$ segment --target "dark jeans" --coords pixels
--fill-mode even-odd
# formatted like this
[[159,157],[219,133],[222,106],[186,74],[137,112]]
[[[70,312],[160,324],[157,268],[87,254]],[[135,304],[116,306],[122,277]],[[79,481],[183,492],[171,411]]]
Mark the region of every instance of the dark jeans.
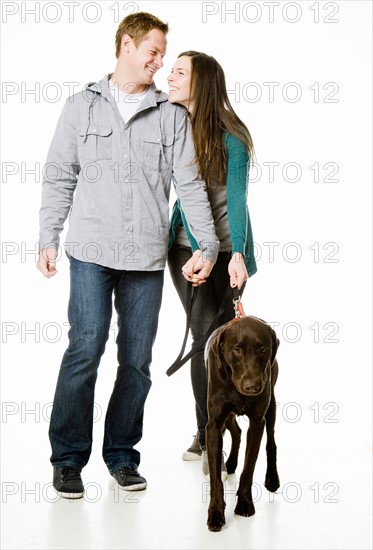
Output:
[[[224,298],[229,282],[228,265],[231,258],[231,252],[221,252],[211,273],[206,282],[199,287],[197,299],[193,306],[191,321],[191,332],[193,341],[197,341],[206,333]],[[200,445],[205,448],[205,427],[208,421],[207,404],[207,380],[204,359],[204,351],[200,351],[191,360],[191,379],[194,397],[198,432]],[[171,277],[183,305],[186,310],[186,295],[188,283],[182,274],[181,269],[191,256],[191,249],[183,246],[173,245],[168,256],[168,263]],[[220,326],[235,317],[233,302],[229,302],[219,321]]]
[[77,260],[70,256],[70,296],[68,314],[70,324],[69,345],[62,359],[54,400],[49,433],[52,450],[51,463],[55,466],[66,466],[85,467],[91,454],[94,401],[94,393],[98,367],[108,339],[112,312],[112,302],[113,292],[118,325],[117,345],[118,349],[118,366],[116,378],[106,415],[103,448],[103,457],[111,473],[123,466],[136,468],[140,461],[140,454],[134,447],[142,437],[144,404],[151,385],[149,368],[152,358],[152,347],[155,339],[161,302],[164,274],[163,270],[151,272],[121,271]]

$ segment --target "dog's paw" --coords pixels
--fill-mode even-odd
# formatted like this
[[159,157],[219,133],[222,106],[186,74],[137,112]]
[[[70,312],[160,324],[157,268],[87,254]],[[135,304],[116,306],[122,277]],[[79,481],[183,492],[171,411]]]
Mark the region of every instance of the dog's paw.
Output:
[[249,517],[255,514],[255,507],[253,503],[254,502],[249,502],[245,500],[238,500],[234,511],[235,514],[246,517]]
[[273,493],[277,491],[280,486],[280,481],[277,472],[273,473],[275,474],[266,474],[264,485],[267,490]]
[[226,463],[227,473],[230,474],[234,473],[236,471],[237,465],[237,459],[236,461],[230,460],[229,457]]
[[209,530],[215,532],[220,531],[222,527],[225,523],[225,519],[224,512],[221,511],[216,509],[212,509],[208,511],[208,516],[207,525]]

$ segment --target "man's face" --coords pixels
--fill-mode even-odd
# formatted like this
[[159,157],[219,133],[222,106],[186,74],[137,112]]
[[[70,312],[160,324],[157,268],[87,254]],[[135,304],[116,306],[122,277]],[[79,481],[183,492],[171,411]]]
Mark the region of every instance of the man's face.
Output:
[[164,33],[158,29],[153,29],[146,35],[137,48],[132,39],[129,40],[127,45],[124,46],[124,53],[127,65],[130,69],[131,76],[136,84],[140,86],[145,85],[150,85],[157,70],[163,66],[163,58],[166,52],[167,41]]

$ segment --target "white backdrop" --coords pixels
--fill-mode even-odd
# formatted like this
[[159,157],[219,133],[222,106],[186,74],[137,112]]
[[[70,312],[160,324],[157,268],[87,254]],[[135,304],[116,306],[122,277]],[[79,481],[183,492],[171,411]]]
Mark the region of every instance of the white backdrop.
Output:
[[[278,356],[281,370],[277,390],[280,430],[298,468],[306,456],[322,466],[313,483],[330,483],[342,498],[354,480],[334,468],[339,460],[368,482],[370,473],[361,471],[360,459],[369,453],[371,435],[371,127],[372,61],[371,42],[372,4],[367,1],[310,2],[256,2],[147,1],[127,2],[110,0],[93,2],[2,2],[1,74],[2,80],[2,401],[2,483],[19,482],[18,469],[38,461],[50,475],[47,427],[59,365],[67,340],[68,263],[64,255],[58,263],[58,276],[46,281],[35,268],[42,167],[64,100],[87,83],[101,78],[115,67],[114,37],[119,21],[133,11],[150,11],[171,24],[164,67],[156,76],[157,85],[167,91],[166,78],[179,52],[192,48],[214,55],[223,66],[232,104],[253,135],[258,164],[252,171],[248,198],[256,248],[258,273],[248,282],[243,300],[246,313],[256,315],[272,323],[281,342]],[[155,434],[157,423],[167,422],[181,451],[195,430],[193,404],[187,367],[169,379],[164,373],[179,351],[184,328],[184,315],[167,271],[164,296],[152,367],[153,385],[146,409],[144,444]],[[99,463],[103,418],[115,375],[115,319],[100,370],[96,393],[95,445],[91,461]],[[5,486],[8,495],[3,506],[20,497],[21,485]]]

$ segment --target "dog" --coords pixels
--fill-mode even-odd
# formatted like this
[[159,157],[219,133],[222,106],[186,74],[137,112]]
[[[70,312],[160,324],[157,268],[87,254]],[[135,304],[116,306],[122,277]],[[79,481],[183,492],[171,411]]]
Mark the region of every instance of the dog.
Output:
[[247,517],[256,514],[252,498],[252,483],[254,470],[265,426],[267,437],[266,451],[267,455],[267,468],[264,485],[270,492],[275,492],[280,485],[276,462],[277,452],[274,436],[276,409],[274,389],[278,374],[278,365],[276,355],[279,344],[275,331],[264,321],[252,316],[245,316],[226,323],[213,332],[205,345],[205,359],[208,383],[208,423],[206,427],[206,440],[210,477],[210,500],[207,523],[209,531],[220,531],[225,522],[224,510],[225,506],[223,487],[221,476],[221,460],[223,444],[223,434],[226,427],[230,433],[232,440],[231,450],[226,465],[228,474],[234,473],[236,469],[241,437],[241,430],[236,419],[236,415],[247,415],[250,421],[248,430],[244,463],[237,492],[236,514]]

